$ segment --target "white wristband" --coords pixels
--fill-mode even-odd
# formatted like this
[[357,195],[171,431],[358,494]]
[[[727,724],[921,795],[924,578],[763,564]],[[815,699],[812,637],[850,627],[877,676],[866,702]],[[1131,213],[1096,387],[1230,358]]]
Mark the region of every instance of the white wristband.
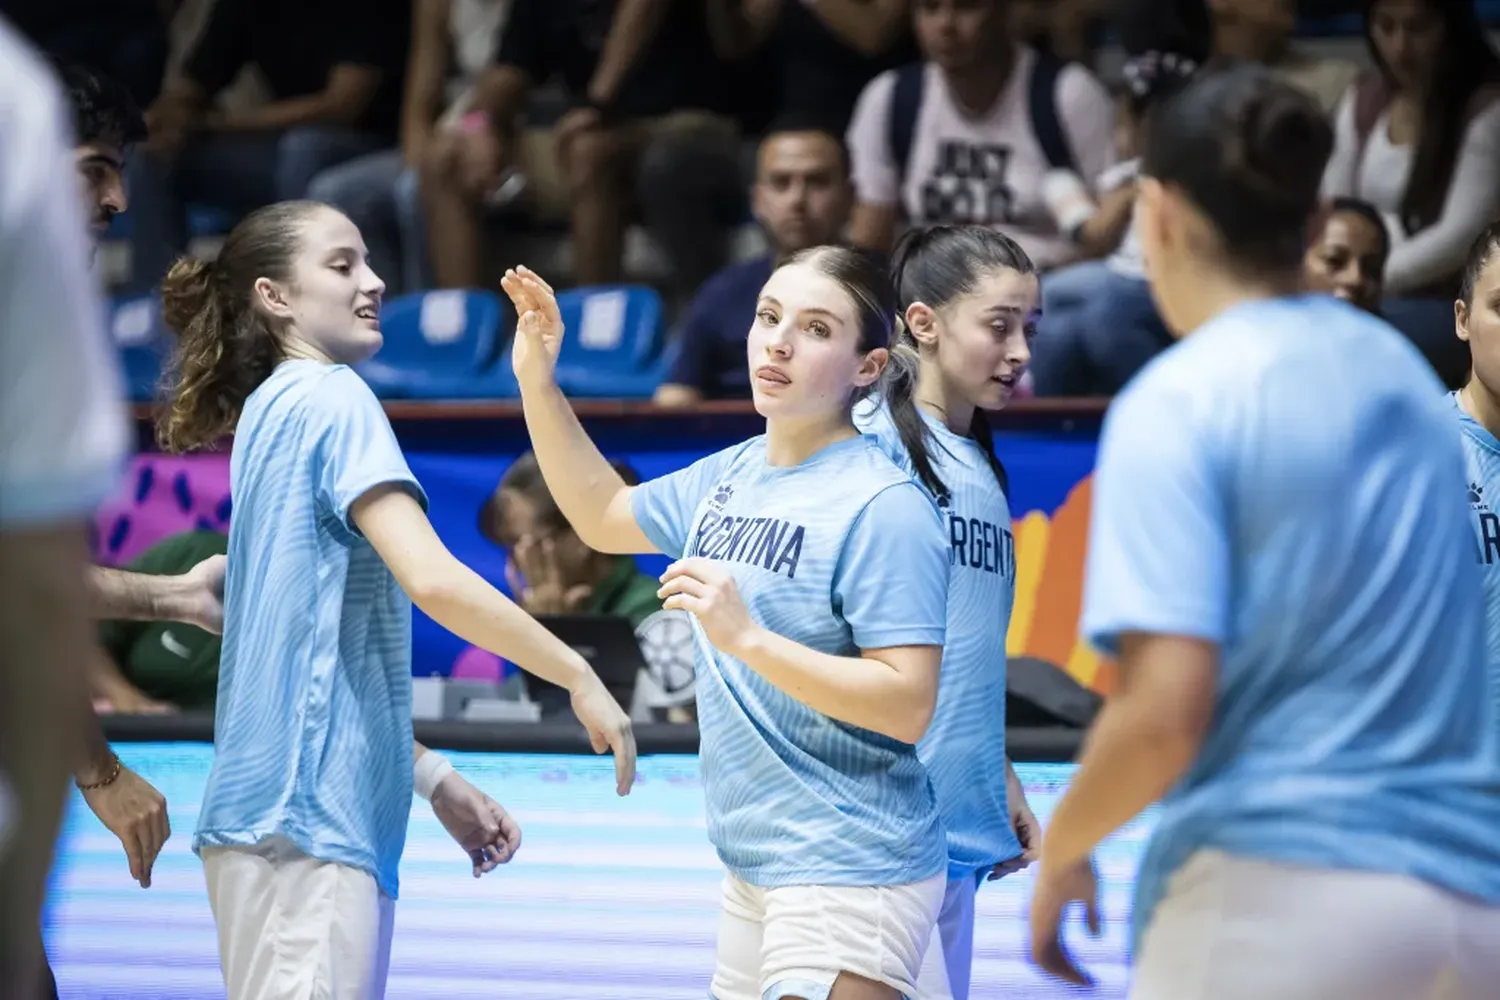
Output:
[[1072,235],[1095,213],[1096,206],[1088,188],[1080,177],[1071,170],[1053,169],[1045,175],[1042,190],[1043,197],[1061,233]]
[[415,763],[413,775],[415,794],[428,801],[437,787],[444,779],[456,770],[444,755],[428,749]]

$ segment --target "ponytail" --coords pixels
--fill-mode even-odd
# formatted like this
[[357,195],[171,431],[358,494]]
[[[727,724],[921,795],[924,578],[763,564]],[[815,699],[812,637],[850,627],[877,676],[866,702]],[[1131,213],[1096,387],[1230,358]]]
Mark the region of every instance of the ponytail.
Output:
[[976,442],[982,450],[1002,492],[1009,501],[1009,490],[1008,473],[1003,464],[995,453],[992,429],[987,412],[975,406],[969,430],[969,437]]
[[919,480],[941,503],[949,497],[949,488],[937,474],[932,455],[931,432],[915,401],[915,392],[920,363],[919,355],[905,328],[904,322],[898,317],[892,335],[888,361],[879,383],[881,396]]
[[163,382],[168,405],[157,416],[156,436],[162,449],[174,453],[209,447],[233,431],[247,398],[271,373],[282,358],[280,340],[270,323],[252,304],[255,283],[262,277],[289,284],[292,264],[300,245],[300,226],[309,212],[327,209],[311,202],[283,202],[254,211],[231,230],[215,262],[180,258],[164,278],[160,290],[163,323],[178,339]]

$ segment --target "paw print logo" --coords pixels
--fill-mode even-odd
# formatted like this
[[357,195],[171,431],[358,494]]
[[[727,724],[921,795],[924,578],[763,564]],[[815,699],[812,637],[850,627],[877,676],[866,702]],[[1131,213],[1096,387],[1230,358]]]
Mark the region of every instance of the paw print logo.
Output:
[[721,510],[731,500],[733,493],[733,486],[727,482],[716,487],[710,501],[710,505]]
[[1468,489],[1468,500],[1472,507],[1476,509],[1484,509],[1486,506],[1483,496],[1484,489],[1483,485],[1475,482],[1470,482]]

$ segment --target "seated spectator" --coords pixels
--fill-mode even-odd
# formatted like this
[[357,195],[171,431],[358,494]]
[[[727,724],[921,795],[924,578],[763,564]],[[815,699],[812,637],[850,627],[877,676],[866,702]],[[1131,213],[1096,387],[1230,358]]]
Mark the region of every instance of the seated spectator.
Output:
[[1392,241],[1385,274],[1385,315],[1420,347],[1449,386],[1457,388],[1468,375],[1469,357],[1452,335],[1452,307],[1468,248],[1486,223],[1500,214],[1500,60],[1490,46],[1471,3],[1446,0],[1373,0],[1367,11],[1366,38],[1376,69],[1348,89],[1337,111],[1334,151],[1324,177],[1324,195],[1356,197],[1373,205],[1383,216]]
[[1218,58],[1257,62],[1266,66],[1285,82],[1309,93],[1328,111],[1332,111],[1359,71],[1354,64],[1346,60],[1313,56],[1297,48],[1292,42],[1297,13],[1297,0],[1207,0],[1213,23],[1213,53]]
[[751,197],[754,214],[770,239],[771,254],[724,268],[703,285],[675,331],[679,351],[674,367],[654,396],[659,406],[688,405],[703,399],[748,399],[751,395],[746,363],[746,338],[753,323],[758,295],[780,259],[809,247],[837,242],[848,218],[851,200],[846,153],[839,137],[814,125],[789,118],[776,122],[761,143]]
[[127,151],[145,137],[145,125],[139,108],[124,85],[83,65],[67,61],[53,55],[52,66],[67,95],[75,139],[74,162],[83,196],[82,204],[89,223],[94,252],[116,216],[127,210],[129,203],[123,174]]
[[[272,202],[305,197],[312,178],[326,168],[388,144],[395,137],[410,0],[216,0],[201,35],[147,114],[149,140],[130,161],[133,204],[133,285],[138,291],[152,287],[186,246],[186,205],[209,206],[238,215]],[[213,100],[251,63],[259,70],[273,97],[269,103],[243,112],[221,112]]]
[[182,0],[6,0],[0,4],[0,12],[40,48],[71,63],[85,65],[124,86],[138,107],[147,107],[159,94],[167,64],[169,44],[168,22]]
[[[815,123],[843,137],[860,91],[875,75],[918,58],[910,37],[909,0],[836,0],[814,3],[749,0],[707,0],[707,25],[714,49],[729,70],[746,77],[742,90],[758,95],[768,116],[759,118],[752,134],[760,135],[768,120],[791,119]],[[747,180],[753,184],[757,146],[747,140],[739,149],[695,143],[690,136],[660,145],[644,159],[638,191],[643,219],[673,266],[672,291],[691,295],[725,263],[729,248],[726,235],[745,220]]]
[[[637,680],[638,709],[653,709],[648,718],[659,714],[673,721],[690,721],[693,692],[691,677],[682,676],[680,662],[693,662],[690,649],[684,661],[682,644],[692,642],[691,631],[670,628],[682,616],[662,610],[657,580],[641,572],[632,556],[603,554],[588,548],[570,527],[547,488],[533,453],[521,455],[504,473],[497,488],[480,512],[480,533],[508,551],[506,574],[511,597],[527,612],[535,616],[577,613],[618,616],[629,620],[646,652],[648,673]],[[614,462],[615,469],[629,485],[640,479],[626,463]]]
[[1371,313],[1379,314],[1383,289],[1383,275],[1390,248],[1389,236],[1378,212],[1369,204],[1356,199],[1336,198],[1312,238],[1303,264],[1310,289],[1333,295]]
[[[453,152],[440,148],[425,158],[421,182],[435,282],[440,287],[471,287],[484,284],[484,224],[487,210],[504,204],[540,222],[570,221],[575,282],[585,285],[612,283],[622,276],[624,239],[633,206],[634,171],[647,147],[684,132],[713,136],[732,145],[738,141],[734,123],[716,112],[724,103],[700,4],[692,0],[514,0],[493,61],[477,81],[472,112]],[[528,129],[523,115],[531,90],[556,78],[572,106],[552,129]]]
[[[216,701],[221,645],[220,637],[196,627],[173,622],[147,621],[115,621],[100,624],[100,643],[105,655],[98,658],[92,680],[96,704],[120,713],[157,713],[181,710],[212,709]],[[213,531],[194,531],[171,536],[146,550],[125,568],[150,575],[175,575],[188,572],[210,556],[227,554],[227,537]]]
[[[1107,396],[1118,392],[1148,361],[1175,341],[1159,317],[1145,277],[1139,242],[1132,228],[1114,253],[1105,261],[1087,261],[1054,271],[1042,280],[1043,311],[1030,365],[1031,386],[1036,396]],[[1207,26],[1186,19],[1161,28],[1154,46],[1130,58],[1124,67],[1125,95],[1120,108],[1119,152],[1123,160],[1099,181],[1103,201],[1083,226],[1098,231],[1101,243],[1108,229],[1128,220],[1133,208],[1138,167],[1137,148],[1150,108],[1178,91],[1191,77],[1208,48]]]
[[372,268],[386,280],[389,295],[427,288],[431,283],[426,258],[427,236],[420,209],[418,169],[428,156],[440,163],[452,159],[456,145],[454,139],[472,105],[474,80],[492,58],[511,0],[416,0],[402,106],[399,147],[368,154],[322,172],[310,184],[309,197],[340,208],[359,228],[367,246]]
[[914,12],[915,37],[927,63],[888,72],[874,79],[860,95],[848,134],[856,201],[850,229],[853,243],[889,252],[901,220],[913,225],[948,223],[992,226],[1015,239],[1041,269],[1056,267],[1078,257],[1068,205],[1088,201],[1098,179],[1113,162],[1114,111],[1109,95],[1089,71],[1075,64],[1064,65],[1015,41],[1005,0],[917,0]]

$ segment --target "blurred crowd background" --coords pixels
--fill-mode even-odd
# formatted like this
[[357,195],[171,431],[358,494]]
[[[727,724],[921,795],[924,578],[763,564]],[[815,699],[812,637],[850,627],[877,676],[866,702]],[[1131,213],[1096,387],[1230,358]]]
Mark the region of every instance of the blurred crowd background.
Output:
[[[1309,245],[1308,272],[1317,286],[1382,312],[1418,344],[1451,384],[1465,375],[1468,355],[1453,335],[1451,302],[1467,245],[1500,210],[1500,62],[1486,32],[1500,23],[1500,3],[1483,0],[1242,0],[0,0],[0,9],[42,48],[119,80],[145,114],[146,131],[132,147],[100,263],[102,276],[121,303],[149,294],[177,253],[208,254],[239,215],[271,201],[309,197],[343,208],[361,228],[390,299],[428,290],[493,290],[502,267],[523,261],[561,287],[634,289],[632,297],[595,310],[647,329],[622,368],[604,366],[589,395],[652,396],[664,406],[749,396],[742,348],[757,292],[777,254],[841,239],[887,251],[906,225],[946,222],[989,224],[1015,237],[1044,271],[1044,311],[1030,379],[1037,396],[1108,396],[1171,340],[1155,314],[1129,232],[1141,68],[1155,58],[1260,60],[1313,93],[1336,120],[1338,144],[1324,184],[1334,210]],[[411,336],[443,343],[441,307],[422,312]],[[479,351],[478,368],[498,360],[504,320]],[[504,395],[503,386],[458,393],[450,379],[442,395]],[[413,394],[396,380],[386,394]]]

